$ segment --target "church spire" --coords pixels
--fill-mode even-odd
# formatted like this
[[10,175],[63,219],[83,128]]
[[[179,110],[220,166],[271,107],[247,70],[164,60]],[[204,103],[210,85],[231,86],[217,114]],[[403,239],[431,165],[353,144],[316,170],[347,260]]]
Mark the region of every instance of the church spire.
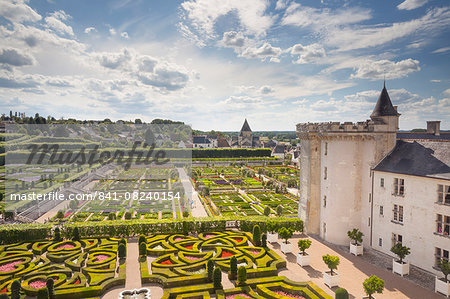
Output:
[[241,129],[241,132],[252,132],[247,121],[247,119],[245,119],[244,123]]
[[373,118],[385,116],[398,116],[398,114],[391,101],[385,85],[385,79],[384,82],[383,88],[377,102],[373,111],[370,117]]

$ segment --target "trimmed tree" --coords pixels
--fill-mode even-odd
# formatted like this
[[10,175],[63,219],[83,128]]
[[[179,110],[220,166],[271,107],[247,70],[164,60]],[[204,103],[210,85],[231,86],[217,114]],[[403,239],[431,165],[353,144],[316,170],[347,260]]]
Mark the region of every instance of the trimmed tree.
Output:
[[143,257],[146,256],[147,256],[147,249],[146,244],[145,242],[141,242],[139,245],[139,255]]
[[127,211],[125,214],[125,216],[124,216],[126,220],[130,220],[132,217],[131,212]]
[[384,289],[384,281],[376,276],[375,275],[371,275],[370,277],[366,279],[363,283],[363,287],[365,292],[369,297],[369,299],[372,299],[372,294],[377,293],[382,293]]
[[302,255],[306,255],[306,254],[305,250],[309,248],[311,245],[312,241],[308,239],[300,239],[298,242],[298,247],[301,252]]
[[213,281],[214,287],[214,289],[222,289],[222,273],[220,269],[221,268],[215,268],[213,273],[214,277]]
[[39,289],[37,292],[37,299],[48,299],[49,297],[49,293],[47,287],[46,287]]
[[448,277],[448,276],[450,273],[450,264],[448,260],[441,259],[438,263],[438,266],[441,271],[444,275],[444,278],[446,283],[449,282]]
[[363,233],[358,230],[359,229],[354,228],[352,231],[348,231],[347,233],[348,237],[352,240],[354,245],[359,245],[359,243],[362,243],[363,239],[361,238],[365,235]]
[[11,285],[11,299],[20,299],[21,284],[20,280],[14,280]]
[[231,260],[230,261],[230,267],[231,279],[236,279],[237,275],[237,270],[238,272],[237,265],[237,260],[235,256],[232,256]]
[[80,239],[79,231],[78,227],[75,227],[73,230],[73,236],[72,240],[75,241],[79,241]]
[[207,270],[208,280],[211,281],[213,280],[214,266],[214,262],[212,260],[208,260],[207,265]]
[[138,244],[145,243],[147,242],[147,240],[145,236],[144,235],[140,235],[138,239]]
[[293,229],[291,228],[282,227],[278,230],[278,234],[280,238],[284,239],[286,244],[288,244],[288,240],[293,236]]
[[343,288],[338,288],[335,293],[335,299],[349,299],[349,295],[347,290]]
[[61,236],[59,227],[56,227],[54,231],[54,241],[58,241],[57,242],[61,241]]
[[402,245],[401,243],[397,243],[391,248],[391,252],[392,252],[397,255],[400,261],[398,261],[402,264],[405,257],[410,254],[410,248],[407,247]]
[[328,267],[330,270],[330,274],[333,275],[333,270],[336,270],[338,265],[339,265],[340,261],[339,257],[337,256],[333,256],[328,254],[323,256],[322,257],[324,262]]
[[48,294],[50,299],[53,299],[54,297],[54,282],[53,278],[47,278],[46,282],[46,286],[48,290]]
[[255,225],[254,227],[253,225],[253,240],[255,244],[256,247],[260,247],[261,245],[261,230],[259,225]]
[[270,207],[266,206],[264,210],[264,214],[265,216],[269,216],[270,215],[270,211],[271,211]]
[[277,231],[278,227],[278,225],[276,221],[274,220],[269,220],[268,222],[267,220],[266,226],[267,230],[273,234]]
[[282,216],[283,209],[281,205],[278,205],[277,208],[277,214],[278,216]]
[[108,215],[108,220],[116,220],[116,214],[114,212],[110,212]]
[[246,283],[247,277],[246,268],[244,266],[240,266],[238,270],[238,285],[245,285]]
[[267,248],[267,234],[263,234],[261,238],[261,247],[266,248]]
[[118,248],[118,254],[119,258],[126,258],[126,248],[125,244],[121,243],[119,243]]

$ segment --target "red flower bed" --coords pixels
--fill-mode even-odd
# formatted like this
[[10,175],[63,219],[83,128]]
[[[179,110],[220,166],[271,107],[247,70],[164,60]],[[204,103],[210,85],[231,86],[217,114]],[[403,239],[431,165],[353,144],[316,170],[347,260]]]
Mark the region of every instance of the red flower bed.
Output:
[[203,257],[193,256],[186,256],[185,255],[186,259],[191,260],[198,260],[202,258]]
[[0,272],[7,272],[15,270],[15,265],[19,264],[23,262],[22,260],[17,260],[19,261],[16,261],[1,265],[0,268]]
[[36,289],[40,289],[46,287],[46,281],[38,280],[36,280],[30,283],[29,284],[30,287]]
[[105,255],[102,254],[94,256],[97,258],[93,261],[96,262],[100,262],[105,260],[109,258],[110,256]]
[[2,293],[6,293],[7,292],[7,288],[2,288],[4,289],[0,290],[0,295]]
[[74,283],[74,285],[77,285],[81,283],[81,282],[78,278]]
[[186,239],[182,237],[178,237],[174,239],[174,241],[178,241]]
[[160,263],[160,264],[165,265],[172,265],[173,264],[171,260],[167,259],[169,260],[166,260]]
[[217,235],[211,234],[207,234],[203,237],[208,238],[214,237]]
[[239,243],[242,242],[243,239],[241,238],[235,238],[233,239]]
[[62,245],[56,248],[57,250],[64,249],[71,249],[75,247],[74,245],[70,244],[65,244],[63,245]]
[[228,251],[222,251],[221,258],[229,257],[234,255],[235,254]]
[[291,298],[303,299],[307,299],[305,297],[298,295],[287,293],[283,291],[275,291],[273,292],[279,295]]
[[254,255],[258,255],[260,252],[260,250],[255,250],[253,249],[248,251]]
[[228,295],[227,294],[226,299],[234,299],[238,297],[239,296],[245,298],[251,298],[250,296],[244,293],[240,293],[238,294]]
[[189,245],[184,247],[187,249],[193,249],[193,245]]
[[66,218],[72,214],[72,211],[67,212],[64,216],[64,218]]

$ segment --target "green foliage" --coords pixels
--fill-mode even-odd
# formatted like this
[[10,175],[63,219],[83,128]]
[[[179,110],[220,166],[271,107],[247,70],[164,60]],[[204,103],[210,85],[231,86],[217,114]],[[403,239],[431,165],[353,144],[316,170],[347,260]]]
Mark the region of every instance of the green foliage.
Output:
[[238,270],[238,285],[245,285],[247,279],[247,275],[246,268],[244,266],[240,266]]
[[269,216],[270,215],[270,211],[271,211],[270,207],[266,206],[264,209],[264,214],[265,216]]
[[305,254],[305,250],[309,248],[311,245],[312,241],[308,239],[300,239],[298,242],[298,247],[300,251],[301,251],[304,256]]
[[402,245],[401,243],[397,243],[391,248],[391,252],[392,252],[398,256],[400,260],[400,263],[402,263],[404,258],[408,255],[410,254],[410,248],[407,247]]
[[283,209],[281,205],[278,205],[277,208],[277,215],[280,216],[282,215]]
[[125,245],[126,247],[127,241],[127,240],[123,238],[121,238],[118,243],[118,244],[122,244],[121,243]]
[[233,148],[221,148],[217,149],[192,149],[192,158],[227,158],[250,157],[271,157],[271,149],[261,148],[263,149],[255,149]]
[[47,287],[46,287],[39,289],[37,292],[37,299],[48,299],[49,297],[49,293]]
[[237,268],[237,260],[235,256],[232,256],[231,260],[230,261],[230,271],[232,279],[234,279],[236,278],[238,269]]
[[259,225],[255,225],[253,228],[253,240],[256,247],[260,247],[261,245],[261,230]]
[[263,234],[261,240],[261,247],[266,248],[267,248],[267,234]]
[[208,260],[207,265],[207,270],[208,280],[211,281],[213,280],[214,266],[214,262],[212,260]]
[[282,227],[278,230],[278,234],[280,238],[284,239],[286,244],[288,244],[288,239],[290,239],[293,235],[293,229],[291,228]]
[[54,297],[54,282],[53,278],[48,278],[46,281],[46,286],[48,290],[48,294],[50,299],[53,299]]
[[448,276],[450,273],[450,264],[448,260],[442,259],[438,262],[438,266],[442,273],[444,274],[445,278],[445,282],[448,282]]
[[79,241],[80,239],[79,231],[78,227],[75,227],[73,230],[73,236],[72,240],[75,241]]
[[116,214],[114,212],[110,212],[108,215],[108,220],[116,220]]
[[122,243],[121,242],[118,246],[118,254],[119,258],[126,258],[126,245]]
[[222,289],[222,273],[220,269],[221,268],[215,268],[213,273],[214,277],[213,281],[214,287],[214,289]]
[[327,265],[331,272],[331,274],[333,274],[333,270],[336,270],[338,265],[339,265],[340,261],[339,257],[337,256],[333,256],[328,254],[323,256],[322,256],[324,263]]
[[128,211],[124,214],[126,215],[124,216],[126,220],[130,220],[132,216],[131,214],[132,213]]
[[366,279],[363,283],[363,287],[365,292],[369,297],[369,299],[371,299],[372,298],[372,294],[377,293],[382,293],[384,289],[384,281],[376,276],[375,275],[371,275],[370,277]]
[[21,284],[20,280],[16,279],[18,280],[14,280],[11,285],[11,299],[20,299]]
[[349,295],[346,289],[342,288],[338,288],[335,293],[335,299],[349,299]]
[[60,228],[58,227],[57,226],[54,230],[54,236],[53,240],[59,242],[57,241],[61,241],[61,237]]
[[139,255],[142,256],[146,256],[147,254],[147,250],[146,243],[144,242],[140,243],[139,244]]
[[140,235],[138,239],[138,244],[145,243],[147,242],[147,240],[145,236],[144,235]]
[[1,293],[0,295],[0,299],[9,299],[9,297],[7,293]]
[[65,218],[64,217],[64,211],[63,210],[59,210],[56,215],[56,218],[61,219]]
[[348,231],[347,234],[349,238],[353,241],[355,245],[359,245],[359,243],[362,243],[363,239],[361,238],[365,235],[363,233],[358,230],[359,229],[354,228],[352,231]]
[[278,227],[278,223],[276,221],[271,219],[272,220],[270,220],[266,223],[267,231],[272,232],[270,233],[275,233],[277,231]]
[[189,211],[183,211],[183,218],[188,218],[190,216]]

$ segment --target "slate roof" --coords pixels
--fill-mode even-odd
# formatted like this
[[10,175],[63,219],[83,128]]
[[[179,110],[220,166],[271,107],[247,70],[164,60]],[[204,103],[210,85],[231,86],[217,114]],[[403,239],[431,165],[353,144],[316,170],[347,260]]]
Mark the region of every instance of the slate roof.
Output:
[[193,143],[196,144],[207,144],[211,143],[209,139],[208,139],[204,136],[194,136],[193,139]]
[[273,150],[273,153],[278,153],[280,154],[285,152],[285,145],[283,144],[278,144],[278,146],[277,144]]
[[422,132],[398,132],[397,135],[397,139],[416,140],[450,140],[450,133],[445,132],[441,132],[440,135],[435,135],[430,133]]
[[247,119],[245,119],[244,123],[241,129],[241,132],[250,132],[253,130],[251,130],[247,121]]
[[407,140],[397,140],[396,145],[392,152],[381,161],[373,170],[412,175],[445,179],[450,180],[450,142],[446,141],[422,140],[418,141],[416,140],[405,141]]
[[371,118],[375,117],[386,116],[397,116],[398,114],[394,107],[393,106],[388,93],[386,89],[385,85],[384,85],[382,90],[375,107],[371,115]]

